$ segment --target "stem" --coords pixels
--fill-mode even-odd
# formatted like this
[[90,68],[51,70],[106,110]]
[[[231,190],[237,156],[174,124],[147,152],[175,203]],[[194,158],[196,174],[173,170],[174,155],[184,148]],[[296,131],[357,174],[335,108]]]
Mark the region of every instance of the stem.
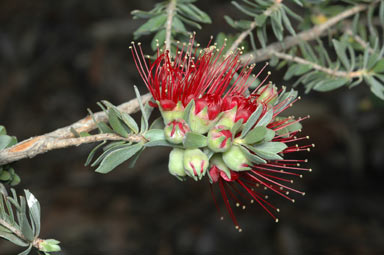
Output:
[[171,40],[172,24],[174,13],[175,13],[176,5],[177,0],[170,0],[170,1],[167,8],[167,13],[166,30],[166,35],[165,40],[166,50],[170,51],[169,52],[169,55],[171,55]]
[[[76,138],[71,130],[74,130],[78,133],[91,131],[97,128],[96,124],[90,116],[88,116],[66,127],[60,128],[52,132],[39,136],[33,137],[18,143],[11,147],[0,151],[0,165],[7,164],[27,157],[31,158],[39,154],[41,154],[51,150],[63,148],[71,146],[78,146],[84,143],[88,143],[106,140],[117,140],[132,139],[128,141],[137,142],[144,137],[138,138],[137,135],[129,138],[125,138],[118,136],[109,134],[102,134]],[[140,110],[138,99],[134,99],[122,104],[117,107],[120,111],[126,112],[130,114]],[[108,119],[107,115],[102,111],[94,114],[95,121],[100,122],[106,122]],[[151,97],[150,93],[141,97],[143,104],[147,103]]]
[[276,56],[276,57],[301,64],[309,65],[314,69],[336,77],[353,78],[357,78],[363,76],[365,72],[365,70],[360,70],[352,72],[339,71],[324,67],[315,63],[302,58],[283,53],[275,51],[273,51],[270,53]]
[[[235,50],[240,44],[253,30],[257,25],[257,21],[253,21],[248,29],[242,32],[235,41],[227,52],[227,54],[229,54]],[[280,0],[276,0],[275,3],[264,11],[263,14],[267,16],[270,16],[272,12],[273,12],[276,7],[277,9],[279,4],[280,5],[282,1]]]
[[357,13],[368,9],[370,5],[376,5],[380,0],[376,0],[369,4],[360,4],[346,10],[331,18],[326,22],[322,24],[317,25],[310,29],[302,32],[294,36],[289,36],[281,42],[276,42],[271,44],[263,49],[243,55],[240,61],[245,62],[254,63],[269,59],[275,52],[279,52],[287,49],[297,45],[304,41],[308,41],[313,40],[321,36],[328,29],[333,26],[337,24],[342,20],[347,18]]
[[[1,225],[9,230],[15,235],[22,240],[27,243],[30,243],[25,237],[20,230],[14,227],[4,220],[0,218],[0,225]],[[40,245],[39,245],[43,240],[39,238],[36,238],[32,243],[32,245],[36,248],[40,250]]]
[[359,36],[358,35],[353,33],[352,29],[348,28],[345,32],[349,35],[352,36],[355,41],[360,44],[363,48],[368,49],[369,53],[373,54],[374,52],[374,51],[370,46],[368,42],[367,42]]

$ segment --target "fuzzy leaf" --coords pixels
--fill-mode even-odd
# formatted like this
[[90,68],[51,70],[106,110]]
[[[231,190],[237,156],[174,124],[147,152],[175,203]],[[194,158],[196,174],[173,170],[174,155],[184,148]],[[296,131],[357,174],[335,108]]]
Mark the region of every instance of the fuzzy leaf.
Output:
[[167,15],[163,14],[161,14],[151,18],[145,23],[138,28],[134,33],[134,38],[136,39],[142,35],[148,34],[152,32],[156,31],[164,25],[166,21],[167,17]]
[[263,126],[259,126],[254,128],[245,136],[245,142],[248,144],[253,144],[258,142],[262,140],[263,140],[264,137],[267,131],[267,128]]
[[271,121],[273,117],[274,112],[273,109],[271,109],[267,111],[261,118],[257,123],[256,126],[267,126]]
[[251,115],[248,119],[246,123],[245,122],[244,127],[243,129],[240,137],[242,138],[246,136],[250,129],[251,130],[254,126],[256,122],[259,118],[262,112],[262,105],[259,105],[256,109]]
[[327,79],[320,82],[316,84],[313,88],[313,90],[323,92],[330,91],[341,87],[346,84],[349,80],[346,78],[340,78],[336,79]]
[[109,172],[121,164],[129,159],[139,151],[142,149],[143,145],[141,144],[137,144],[133,145],[129,145],[114,151],[109,154],[104,158],[100,164],[100,165],[95,171],[99,173],[103,173],[104,174]]

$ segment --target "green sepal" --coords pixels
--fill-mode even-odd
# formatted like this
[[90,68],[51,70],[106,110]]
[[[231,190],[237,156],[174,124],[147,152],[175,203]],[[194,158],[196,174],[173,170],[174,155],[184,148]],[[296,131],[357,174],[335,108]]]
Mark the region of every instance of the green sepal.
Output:
[[199,148],[207,146],[207,137],[198,133],[192,132],[188,132],[185,136],[183,142],[184,147],[187,149],[192,149]]

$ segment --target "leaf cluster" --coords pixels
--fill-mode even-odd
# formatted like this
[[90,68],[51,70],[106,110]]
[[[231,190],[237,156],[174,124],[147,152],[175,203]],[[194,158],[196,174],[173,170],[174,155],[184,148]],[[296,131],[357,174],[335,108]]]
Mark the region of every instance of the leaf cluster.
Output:
[[171,36],[170,40],[173,41],[176,39],[184,40],[189,37],[190,32],[187,28],[186,25],[194,28],[201,29],[200,23],[211,23],[210,17],[203,11],[193,4],[196,0],[173,0],[157,3],[153,9],[149,11],[134,10],[132,13],[134,19],[140,18],[148,20],[134,32],[134,39],[137,39],[144,35],[155,33],[155,34],[152,40],[151,46],[153,50],[163,46],[166,38],[166,31],[168,15],[169,15],[168,10],[173,3],[175,4],[174,12],[171,18],[172,25],[171,26]]
[[[14,169],[10,164],[6,165],[0,166],[0,183],[9,184],[9,185],[14,186],[20,183],[20,179],[19,175],[16,174]],[[10,136],[8,135],[4,126],[0,125],[0,150],[2,150],[10,147],[16,144],[18,139],[14,136]]]
[[[59,242],[53,239],[47,240],[39,239],[39,237],[41,226],[41,219],[40,204],[33,194],[27,190],[24,190],[25,196],[20,196],[18,197],[15,190],[11,189],[12,196],[7,196],[4,186],[0,184],[0,237],[1,237],[21,247],[26,247],[28,248],[18,255],[28,255],[34,246],[38,246],[40,251],[44,252],[45,254],[49,254],[48,252],[60,251]],[[41,243],[40,245],[35,244],[38,239]],[[46,246],[50,243],[50,247]]]

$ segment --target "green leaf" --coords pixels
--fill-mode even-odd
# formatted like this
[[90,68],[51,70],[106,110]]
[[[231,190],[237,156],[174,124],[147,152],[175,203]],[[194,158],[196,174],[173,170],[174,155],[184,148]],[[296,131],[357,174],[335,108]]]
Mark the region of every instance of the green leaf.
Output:
[[194,108],[195,103],[194,100],[191,100],[187,105],[184,110],[183,117],[183,118],[186,122],[189,126],[190,125],[189,120],[190,112],[192,108]]
[[258,142],[262,140],[263,140],[264,137],[266,133],[267,129],[267,128],[263,126],[259,126],[254,128],[246,135],[244,139],[247,144],[253,144]]
[[337,40],[333,39],[332,41],[337,55],[346,69],[346,70],[350,70],[350,64],[348,58],[346,54],[346,45],[342,42],[338,42]]
[[264,141],[267,142],[271,141],[275,136],[275,131],[271,129],[267,129],[266,132],[265,136],[264,137]]
[[380,73],[384,72],[384,59],[382,59],[378,61],[373,68],[372,71],[376,73]]
[[133,145],[129,145],[127,146],[114,151],[107,155],[102,161],[97,169],[95,170],[96,172],[105,174],[108,173],[119,165],[131,158],[134,155],[143,148],[143,144],[137,144]]
[[192,132],[188,132],[185,136],[184,141],[183,139],[183,144],[186,149],[193,149],[207,146],[207,137],[203,135],[196,133]]
[[118,116],[118,114],[113,108],[109,108],[108,111],[109,122],[113,130],[118,134],[124,137],[128,137],[130,135],[124,127]]
[[0,125],[0,136],[8,134],[6,132],[6,128],[4,126]]
[[232,137],[232,139],[234,139],[237,133],[240,129],[241,128],[243,123],[243,119],[238,120],[236,123],[235,123],[231,129]]
[[246,123],[245,123],[240,137],[242,138],[246,136],[250,129],[251,130],[253,128],[256,122],[259,118],[261,114],[263,109],[261,103],[251,115],[248,119]]
[[121,117],[124,123],[136,134],[139,132],[139,128],[136,122],[129,114],[125,112],[121,112]]
[[28,255],[30,252],[33,246],[31,243],[28,248],[22,252],[17,255]]
[[150,131],[152,129],[164,129],[165,125],[164,124],[163,118],[161,117],[159,117],[155,119],[152,123],[150,127]]
[[256,164],[263,164],[267,163],[266,161],[257,155],[254,154],[250,151],[252,151],[251,146],[245,145],[243,146],[239,146],[239,147],[243,153],[244,153],[248,160]]
[[10,146],[13,142],[14,138],[10,136],[6,135],[1,135],[0,138],[0,150],[2,150],[8,147],[10,147]]
[[2,173],[0,175],[0,181],[4,181],[4,182],[9,180],[11,177],[10,173],[7,171],[2,171]]
[[134,85],[134,90],[137,98],[139,102],[140,109],[142,113],[141,131],[142,132],[144,132],[148,130],[148,119],[147,112],[144,108],[144,105],[143,105],[140,93],[137,87],[135,86]]
[[186,35],[187,31],[182,21],[176,16],[174,16],[172,22],[172,27],[174,31],[174,32],[185,33]]
[[167,19],[167,15],[163,14],[161,14],[151,18],[145,23],[138,28],[134,33],[134,38],[136,39],[142,35],[148,34],[152,32],[156,31],[164,25]]
[[191,4],[179,4],[177,6],[184,16],[188,17],[189,18],[198,22],[207,23],[211,23],[211,20],[209,16],[204,12],[203,12],[195,6]]
[[384,100],[384,85],[371,76],[367,76],[363,78],[370,86],[371,92],[375,94],[378,97],[383,100]]
[[154,51],[158,48],[162,47],[162,46],[164,43],[166,34],[166,30],[164,29],[162,30],[160,30],[156,33],[151,42],[151,47]]
[[164,130],[162,129],[151,129],[144,133],[144,136],[147,140],[152,141],[160,140],[164,140],[166,139],[164,134]]
[[271,109],[267,111],[261,118],[257,123],[256,126],[267,126],[271,121],[273,117],[274,112],[273,109]]
[[31,221],[31,222],[34,226],[35,231],[34,232],[34,236],[35,238],[39,236],[40,232],[40,226],[41,222],[40,220],[41,210],[40,205],[38,201],[32,193],[28,190],[24,190],[27,203],[29,210]]
[[26,247],[29,245],[29,244],[24,241],[13,234],[12,233],[4,232],[0,230],[0,237],[1,237],[19,246]]
[[272,153],[279,153],[283,151],[283,150],[287,148],[287,146],[285,143],[277,142],[267,142],[259,145],[255,145],[254,148],[259,151],[267,152]]
[[252,147],[253,152],[257,153],[256,154],[264,159],[269,160],[279,160],[283,158],[276,153],[278,153],[282,151],[287,147],[284,143],[276,142],[268,142]]
[[320,82],[316,84],[313,88],[316,91],[325,92],[333,90],[341,87],[346,84],[349,80],[350,79],[344,78],[339,78],[337,79],[327,79]]

